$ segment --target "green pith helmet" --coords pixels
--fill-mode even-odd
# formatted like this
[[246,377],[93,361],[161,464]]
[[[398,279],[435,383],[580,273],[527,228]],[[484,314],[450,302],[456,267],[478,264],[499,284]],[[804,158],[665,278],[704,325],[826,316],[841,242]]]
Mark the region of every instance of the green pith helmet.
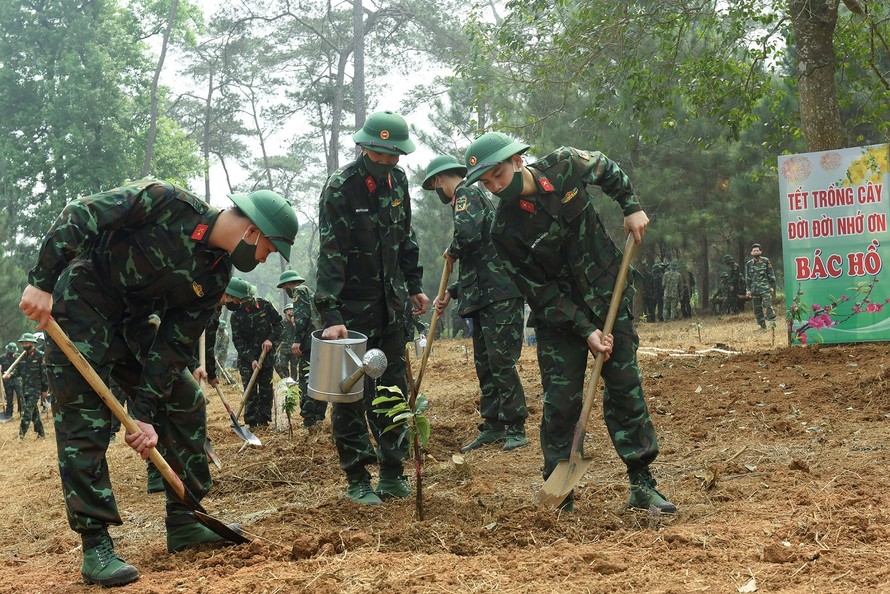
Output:
[[286,303],[284,306],[282,311],[285,312],[289,310],[293,310],[295,308],[294,307],[293,303]]
[[250,289],[250,284],[246,281],[238,277],[234,277],[230,279],[225,291],[225,292],[233,297],[240,299],[245,299],[248,297]]
[[226,320],[220,320],[219,323],[219,327],[224,329],[227,328],[227,324],[228,325]]
[[18,347],[15,342],[11,342],[6,345],[5,349],[7,353],[15,353],[18,351]]
[[250,284],[249,287],[249,291],[248,293],[249,297],[253,298],[257,296],[258,289],[256,285]]
[[295,282],[302,283],[306,280],[298,274],[292,270],[284,270],[279,277],[278,281],[277,288],[283,288],[284,283]]
[[529,145],[515,141],[503,133],[497,132],[489,132],[477,138],[468,148],[465,156],[468,169],[466,184],[474,183],[487,171],[499,163],[514,155],[523,153],[529,149]]
[[374,151],[392,155],[406,155],[412,153],[416,148],[414,143],[410,140],[406,121],[399,115],[390,111],[382,111],[371,114],[366,120],[362,128],[353,135],[354,142],[358,145]]
[[721,277],[719,278],[727,278],[729,277],[729,273],[727,272],[721,272],[719,276]]
[[299,228],[298,221],[292,207],[278,194],[270,190],[259,190],[246,194],[229,194],[228,196],[272,243],[285,260],[289,262],[291,249]]
[[733,261],[733,257],[729,255],[724,255],[723,258],[723,262],[726,263]]
[[37,340],[36,336],[31,333],[23,333],[17,342],[19,343],[28,342],[36,344]]
[[452,171],[461,177],[465,176],[467,172],[467,168],[459,163],[457,159],[450,155],[441,155],[432,159],[426,169],[426,176],[422,183],[423,190],[433,190],[432,185],[432,179],[438,174],[447,171]]
[[671,262],[668,264],[668,268],[672,270],[678,270],[679,268],[679,266],[677,262]]

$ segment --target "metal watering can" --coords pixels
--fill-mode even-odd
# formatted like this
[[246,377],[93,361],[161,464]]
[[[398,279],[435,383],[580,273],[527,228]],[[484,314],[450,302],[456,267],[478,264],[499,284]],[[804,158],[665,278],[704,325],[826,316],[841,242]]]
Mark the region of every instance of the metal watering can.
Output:
[[321,335],[324,330],[317,330],[311,333],[312,345],[308,383],[307,388],[309,396],[314,399],[336,403],[351,403],[362,399],[364,382],[359,380],[366,375],[374,380],[382,375],[388,364],[385,354],[379,349],[371,349],[366,351],[367,337],[359,332],[349,331],[346,339],[322,340]]

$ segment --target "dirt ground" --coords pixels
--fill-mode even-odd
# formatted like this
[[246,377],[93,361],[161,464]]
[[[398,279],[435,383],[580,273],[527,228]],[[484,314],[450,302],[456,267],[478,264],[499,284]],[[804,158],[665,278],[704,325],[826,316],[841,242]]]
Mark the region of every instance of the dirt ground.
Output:
[[[413,498],[371,508],[348,503],[327,420],[323,434],[260,432],[264,445],[243,450],[217,397],[209,401],[209,429],[224,468],[214,471],[215,485],[204,504],[210,514],[226,522],[241,521],[253,540],[249,545],[166,554],[162,495],[146,495],[143,463],[118,439],[108,453],[124,525],[110,528],[120,555],[139,569],[143,577],[118,591],[148,593],[267,593],[308,591],[320,593],[617,592],[890,592],[890,473],[882,469],[888,447],[888,343],[787,348],[782,332],[759,332],[750,313],[741,316],[641,325],[640,360],[646,395],[660,438],[661,454],[652,468],[661,488],[680,508],[674,517],[627,510],[628,482],[595,406],[589,425],[586,451],[594,460],[577,491],[575,513],[563,514],[534,505],[531,499],[541,484],[537,429],[542,399],[534,347],[525,347],[519,368],[528,399],[530,446],[507,454],[492,446],[469,453],[459,465],[452,458],[476,432],[478,392],[469,341],[437,341],[421,390],[430,398],[431,442],[423,469],[424,521],[417,519]],[[17,440],[17,421],[0,426],[0,592],[61,594],[102,590],[80,582],[80,539],[68,528],[63,507],[52,438]],[[236,404],[241,392],[227,385],[226,397]]]

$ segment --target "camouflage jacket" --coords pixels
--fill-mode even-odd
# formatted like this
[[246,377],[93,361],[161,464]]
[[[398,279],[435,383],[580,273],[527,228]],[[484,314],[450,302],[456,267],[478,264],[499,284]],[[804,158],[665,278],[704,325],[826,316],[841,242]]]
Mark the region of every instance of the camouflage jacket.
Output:
[[22,392],[24,396],[45,393],[48,391],[48,382],[42,353],[36,349],[26,353],[11,372],[11,379],[19,379]]
[[229,334],[221,327],[217,329],[215,349],[214,353],[221,365],[224,365],[227,356],[230,339]]
[[[209,247],[207,240],[220,212],[190,193],[165,181],[141,180],[118,188],[69,202],[45,236],[39,250],[38,262],[29,273],[29,283],[54,295],[53,315],[67,319],[68,301],[85,300],[96,319],[80,320],[65,327],[71,339],[78,345],[91,362],[101,362],[116,332],[122,335],[143,365],[141,381],[135,388],[133,416],[146,423],[153,420],[158,400],[169,396],[175,375],[187,367],[193,356],[195,343],[211,318],[232,274],[226,251]],[[147,329],[149,314],[156,313],[162,318],[155,340],[144,347],[136,346]],[[47,363],[65,364],[67,357],[48,340]]]
[[520,298],[520,293],[505,273],[504,268],[491,242],[491,224],[494,218],[494,208],[485,193],[476,186],[467,187],[462,182],[456,189],[453,209],[454,221],[453,241],[448,249],[448,254],[460,262],[458,281],[447,288],[452,297],[459,299],[459,314],[465,317],[485,306],[498,301]]
[[419,264],[419,250],[411,224],[410,200],[406,173],[397,166],[385,181],[380,182],[369,174],[360,159],[348,164],[330,176],[321,193],[319,219],[319,250],[315,302],[324,327],[362,320],[367,328],[377,325],[367,317],[377,308],[375,304],[385,303],[387,320],[390,325],[403,325],[405,297],[422,293],[422,268]]
[[747,289],[753,295],[767,294],[771,289],[775,291],[776,283],[775,273],[769,259],[763,256],[756,259],[753,258],[747,261],[745,271],[745,280],[747,284]]
[[[597,185],[620,205],[625,216],[642,209],[629,180],[616,164],[600,153],[563,147],[528,166],[535,180],[537,193],[500,203],[492,229],[492,239],[505,268],[533,311],[537,325],[558,328],[586,337],[603,325],[620,265],[621,253],[605,230],[587,192],[587,186]],[[628,307],[633,297],[632,275],[628,275],[628,282],[623,295],[623,304]]]
[[664,275],[662,279],[663,287],[663,297],[675,299],[679,299],[681,293],[682,281],[682,276],[678,270],[669,270]]
[[270,340],[273,345],[272,352],[276,350],[278,344],[282,337],[283,325],[281,316],[272,304],[263,298],[255,298],[242,304],[231,315],[230,322],[232,333],[232,340],[241,362],[259,360],[262,345],[265,340]]
[[312,306],[314,298],[314,294],[309,288],[304,285],[300,285],[297,289],[297,294],[293,302],[294,309],[293,314],[293,336],[292,343],[297,343],[301,345],[301,351],[304,353],[311,351],[311,333],[317,329],[313,316]]
[[743,296],[745,292],[745,280],[742,275],[740,267],[737,263],[733,262],[727,264],[729,276],[727,282],[728,290],[730,294],[741,295]]

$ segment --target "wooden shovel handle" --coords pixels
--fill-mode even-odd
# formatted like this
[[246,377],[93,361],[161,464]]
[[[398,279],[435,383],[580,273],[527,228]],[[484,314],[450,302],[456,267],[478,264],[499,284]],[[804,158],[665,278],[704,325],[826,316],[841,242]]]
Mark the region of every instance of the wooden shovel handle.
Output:
[[17,365],[27,352],[27,350],[23,350],[17,357],[13,362],[8,369],[3,372],[4,374],[8,374],[12,372]]
[[[623,256],[613,290],[607,315],[603,329],[603,336],[611,333],[617,316],[619,307],[623,297],[623,293],[635,245],[635,240],[632,231],[627,237]],[[575,428],[571,451],[581,452],[587,423],[592,407],[594,398],[605,360],[605,353],[597,353],[593,369],[583,401],[582,410]]]
[[[142,431],[135,422],[124,409],[105,383],[55,320],[51,317],[46,325],[45,330],[87,381],[129,433],[136,433]],[[156,448],[151,448],[149,454],[151,460],[182,501],[194,506],[201,511],[203,511],[191,495],[187,491],[185,485]]]
[[236,422],[240,417],[245,407],[249,395],[253,387],[257,380],[258,375],[263,366],[264,361],[269,351],[264,350],[261,354],[258,361],[258,366],[253,372],[243,395],[235,418]]
[[[423,352],[420,368],[416,379],[414,383],[414,390],[412,393],[412,398],[409,404],[413,406],[413,399],[419,392],[425,369],[435,336],[438,322],[440,315],[438,311],[434,309],[427,338],[427,342]],[[451,260],[445,257],[445,264],[444,264],[437,297],[438,300],[443,300],[447,288],[447,284],[452,268]]]

